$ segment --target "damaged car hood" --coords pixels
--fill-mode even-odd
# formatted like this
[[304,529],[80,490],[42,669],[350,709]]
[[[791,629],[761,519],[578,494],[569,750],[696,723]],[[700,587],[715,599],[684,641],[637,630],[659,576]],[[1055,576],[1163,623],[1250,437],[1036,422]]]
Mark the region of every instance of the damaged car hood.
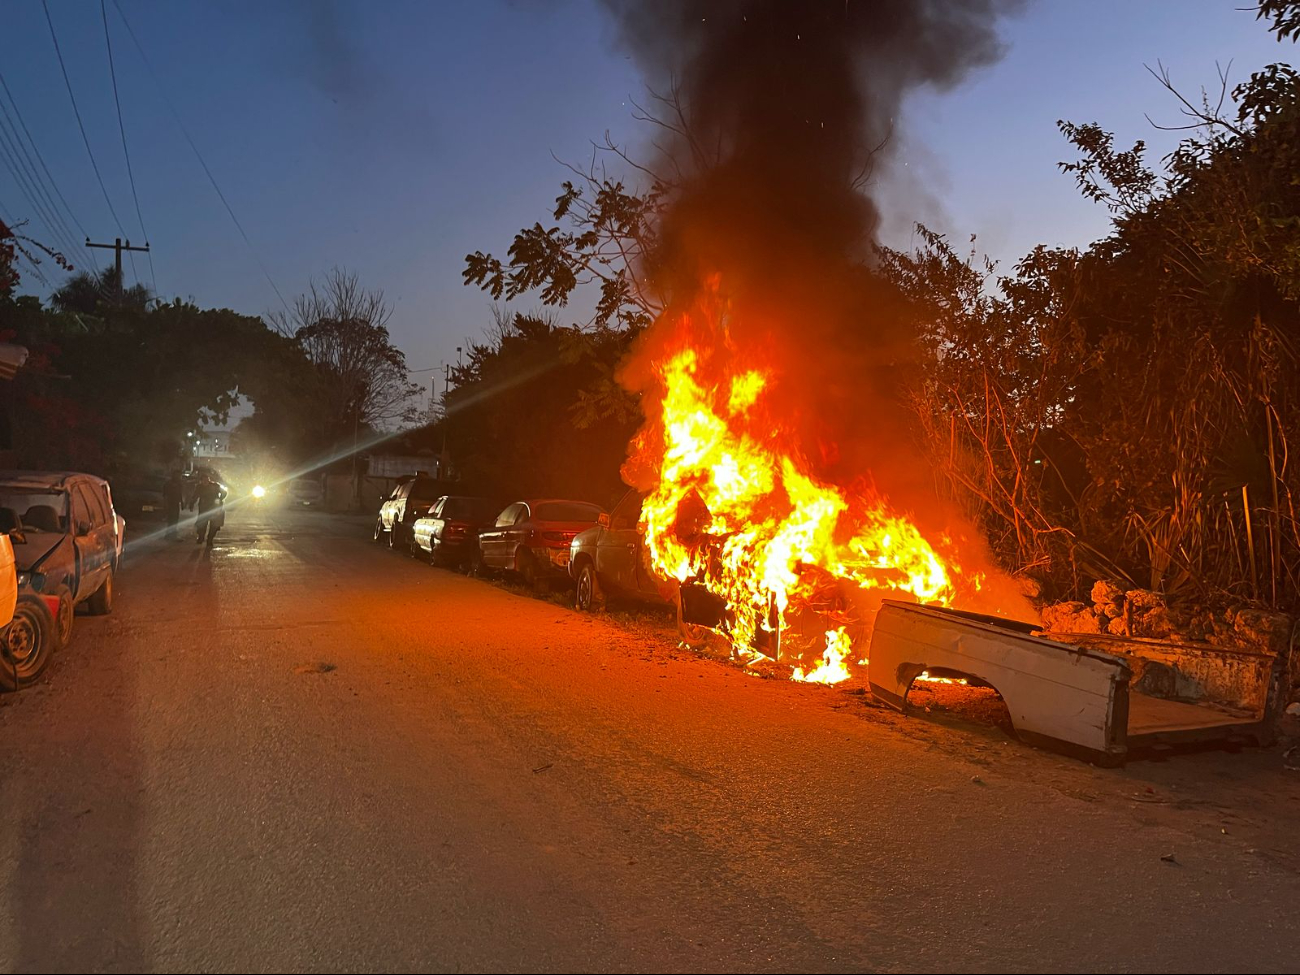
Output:
[[19,571],[35,571],[46,557],[56,550],[63,541],[68,538],[68,534],[26,530],[24,542],[14,542],[13,547],[17,567]]

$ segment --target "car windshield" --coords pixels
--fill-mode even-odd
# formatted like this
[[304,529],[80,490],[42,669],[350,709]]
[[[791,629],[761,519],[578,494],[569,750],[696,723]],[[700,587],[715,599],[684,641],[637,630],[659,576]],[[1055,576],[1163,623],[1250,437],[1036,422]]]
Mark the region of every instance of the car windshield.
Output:
[[441,517],[448,519],[471,521],[491,521],[500,510],[498,505],[485,499],[465,497],[449,497],[441,510]]
[[68,501],[66,492],[53,489],[44,491],[14,486],[0,486],[0,507],[12,509],[18,516],[24,529],[37,531],[66,532],[68,524]]
[[535,506],[533,513],[534,520],[541,521],[570,522],[595,522],[601,513],[601,509],[597,505],[575,502],[549,502]]

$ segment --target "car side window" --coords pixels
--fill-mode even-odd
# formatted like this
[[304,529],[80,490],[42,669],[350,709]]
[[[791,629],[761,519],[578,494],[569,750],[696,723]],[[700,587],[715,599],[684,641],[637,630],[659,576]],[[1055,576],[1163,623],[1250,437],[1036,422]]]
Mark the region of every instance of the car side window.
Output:
[[106,526],[113,523],[112,511],[104,486],[96,483],[84,485],[94,503],[91,511],[98,511],[99,520],[98,524]]
[[105,508],[108,523],[115,524],[115,518],[111,495],[111,489],[107,483],[96,485],[96,492],[99,496]]
[[73,490],[74,496],[80,499],[88,517],[86,518],[93,527],[102,527],[106,522],[106,517],[102,506],[98,501],[94,492],[89,485],[83,482],[76,484]]
[[74,532],[83,523],[93,525],[95,521],[87,502],[88,500],[83,490],[78,486],[70,491],[71,505],[72,528]]
[[495,524],[498,528],[513,525],[519,513],[523,506],[522,504],[514,504],[503,510],[496,520]]
[[640,494],[633,492],[628,492],[620,501],[612,513],[610,520],[611,528],[618,530],[634,529],[639,521],[643,499]]
[[518,506],[518,511],[513,524],[521,524],[529,520],[531,513],[527,504],[521,502]]
[[434,518],[442,517],[441,516],[442,509],[446,501],[446,498],[439,498],[430,510],[427,517]]

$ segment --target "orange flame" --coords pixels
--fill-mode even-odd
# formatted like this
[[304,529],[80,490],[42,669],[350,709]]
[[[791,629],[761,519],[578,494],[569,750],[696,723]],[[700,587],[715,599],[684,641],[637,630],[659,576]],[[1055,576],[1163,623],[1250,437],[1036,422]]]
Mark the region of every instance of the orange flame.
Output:
[[[649,460],[658,482],[643,504],[641,525],[652,564],[663,577],[703,586],[726,604],[724,630],[735,652],[748,660],[760,635],[785,626],[791,610],[808,607],[827,585],[846,584],[859,591],[903,592],[919,600],[949,604],[954,597],[954,559],[942,557],[915,524],[872,492],[851,493],[812,476],[798,451],[784,446],[762,405],[777,374],[772,369],[744,368],[710,384],[701,378],[706,360],[712,374],[726,352],[682,347],[655,364],[662,395],[657,412],[648,413],[648,427],[662,436],[640,439],[641,460]],[[843,626],[826,629],[820,662],[810,669],[795,668],[795,680],[835,683],[849,678],[851,663],[866,658]],[[661,443],[663,454],[644,457]]]

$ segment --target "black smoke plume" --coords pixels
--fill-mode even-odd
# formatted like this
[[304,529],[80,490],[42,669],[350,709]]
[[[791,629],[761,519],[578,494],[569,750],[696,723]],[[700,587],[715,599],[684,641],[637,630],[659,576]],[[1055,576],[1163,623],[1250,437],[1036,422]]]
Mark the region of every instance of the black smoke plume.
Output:
[[[871,195],[898,131],[906,95],[920,87],[949,88],[1001,55],[998,20],[1018,4],[996,0],[882,0],[815,2],[757,0],[608,2],[620,41],[638,59],[654,90],[675,100],[683,129],[664,144],[656,166],[673,184],[657,253],[644,270],[666,284],[673,304],[649,334],[622,378],[634,391],[654,390],[653,363],[685,341],[710,348],[716,380],[745,365],[777,366],[775,383],[754,421],[756,432],[780,428],[793,432],[811,471],[834,484],[873,481],[881,490],[915,492],[919,465],[913,461],[905,399],[907,386],[918,381],[906,311],[871,268],[879,210]],[[699,296],[712,280],[721,281],[724,314],[700,315]]]

